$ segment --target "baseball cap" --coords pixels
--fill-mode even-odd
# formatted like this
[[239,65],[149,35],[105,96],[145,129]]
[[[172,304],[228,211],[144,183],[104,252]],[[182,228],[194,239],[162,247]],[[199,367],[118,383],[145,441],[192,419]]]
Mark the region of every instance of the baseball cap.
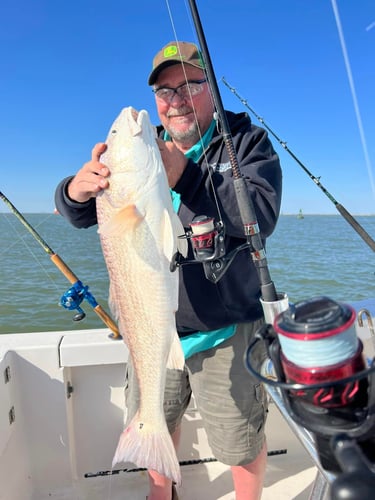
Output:
[[156,55],[153,60],[153,68],[149,76],[148,82],[149,86],[154,84],[160,72],[167,67],[176,64],[181,63],[204,69],[204,63],[200,52],[197,46],[193,43],[187,42],[172,41],[162,48]]

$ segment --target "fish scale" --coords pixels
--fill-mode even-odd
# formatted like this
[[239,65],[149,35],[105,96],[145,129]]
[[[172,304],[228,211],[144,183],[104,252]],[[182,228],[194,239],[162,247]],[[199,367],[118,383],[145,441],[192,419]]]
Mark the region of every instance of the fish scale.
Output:
[[128,348],[140,389],[140,405],[136,414],[121,434],[112,465],[121,462],[133,462],[139,467],[155,470],[179,484],[181,480],[180,468],[173,444],[166,425],[163,408],[166,368],[183,369],[184,357],[175,326],[175,315],[178,305],[178,273],[170,271],[170,261],[177,250],[186,255],[186,241],[177,237],[185,232],[173,208],[167,178],[155,138],[155,131],[145,110],[138,112],[129,106],[123,109],[111,127],[107,139],[107,149],[100,160],[110,170],[109,187],[97,196],[97,212],[100,240],[110,280],[109,302],[112,313],[116,319],[121,334]]

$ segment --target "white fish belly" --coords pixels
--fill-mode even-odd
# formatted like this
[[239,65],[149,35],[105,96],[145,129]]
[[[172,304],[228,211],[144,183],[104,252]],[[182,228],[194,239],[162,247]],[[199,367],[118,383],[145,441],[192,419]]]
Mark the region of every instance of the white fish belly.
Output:
[[[166,177],[155,140],[150,139],[150,129],[145,136],[145,144],[140,138],[138,129],[136,142],[132,145],[133,122],[128,132],[127,127],[133,118],[125,109],[115,123],[115,139],[108,140],[108,148],[104,162],[110,170],[110,187],[97,197],[97,215],[102,248],[109,275],[110,285],[109,303],[113,315],[118,323],[119,330],[128,347],[140,388],[140,405],[136,415],[121,435],[113,462],[130,461],[141,467],[153,469],[179,483],[180,479],[179,466],[171,438],[168,432],[164,416],[163,407],[166,367],[172,349],[175,368],[182,369],[184,364],[182,349],[177,338],[175,323],[175,314],[178,304],[178,272],[170,272],[170,259],[177,247],[177,236],[184,231],[173,210]],[[142,165],[136,165],[139,158],[147,165],[148,173],[143,182],[139,178],[142,173]],[[143,114],[141,122],[146,128],[149,124]],[[127,149],[123,155],[124,143]],[[129,151],[133,151],[133,158]]]

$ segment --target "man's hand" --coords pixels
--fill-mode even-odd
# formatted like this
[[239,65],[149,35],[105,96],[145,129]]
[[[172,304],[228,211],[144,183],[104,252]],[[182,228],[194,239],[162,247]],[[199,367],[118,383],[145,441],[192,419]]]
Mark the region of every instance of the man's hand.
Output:
[[87,202],[91,197],[96,197],[98,193],[109,186],[109,182],[107,178],[110,173],[108,168],[99,161],[101,156],[107,148],[106,143],[97,143],[92,150],[92,157],[90,161],[83,165],[82,167],[68,185],[68,196],[74,201],[82,203]]
[[160,139],[157,139],[157,142],[161,155],[168,179],[169,186],[173,189],[180,178],[186,167],[188,160],[184,154],[178,149],[172,141],[164,141]]

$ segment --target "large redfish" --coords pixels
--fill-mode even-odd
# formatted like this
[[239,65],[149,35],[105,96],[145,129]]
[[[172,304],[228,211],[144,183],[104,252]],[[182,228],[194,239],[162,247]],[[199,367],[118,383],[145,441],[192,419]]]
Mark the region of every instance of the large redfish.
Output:
[[179,245],[180,252],[186,254],[186,249],[180,247],[186,241],[177,237],[184,233],[180,220],[173,210],[166,174],[155,138],[155,128],[151,125],[148,113],[128,107],[123,109],[111,127],[106,142],[108,146],[100,161],[110,169],[109,187],[97,197],[97,214],[101,244],[110,279],[109,300],[110,308],[129,351],[139,384],[141,401],[138,411],[120,437],[113,463],[131,461],[139,467],[155,470],[176,482],[180,483],[180,470],[174,447],[165,422],[163,406],[166,367],[183,369],[184,357],[175,326],[175,314],[178,304],[178,272],[170,272],[170,262]]

